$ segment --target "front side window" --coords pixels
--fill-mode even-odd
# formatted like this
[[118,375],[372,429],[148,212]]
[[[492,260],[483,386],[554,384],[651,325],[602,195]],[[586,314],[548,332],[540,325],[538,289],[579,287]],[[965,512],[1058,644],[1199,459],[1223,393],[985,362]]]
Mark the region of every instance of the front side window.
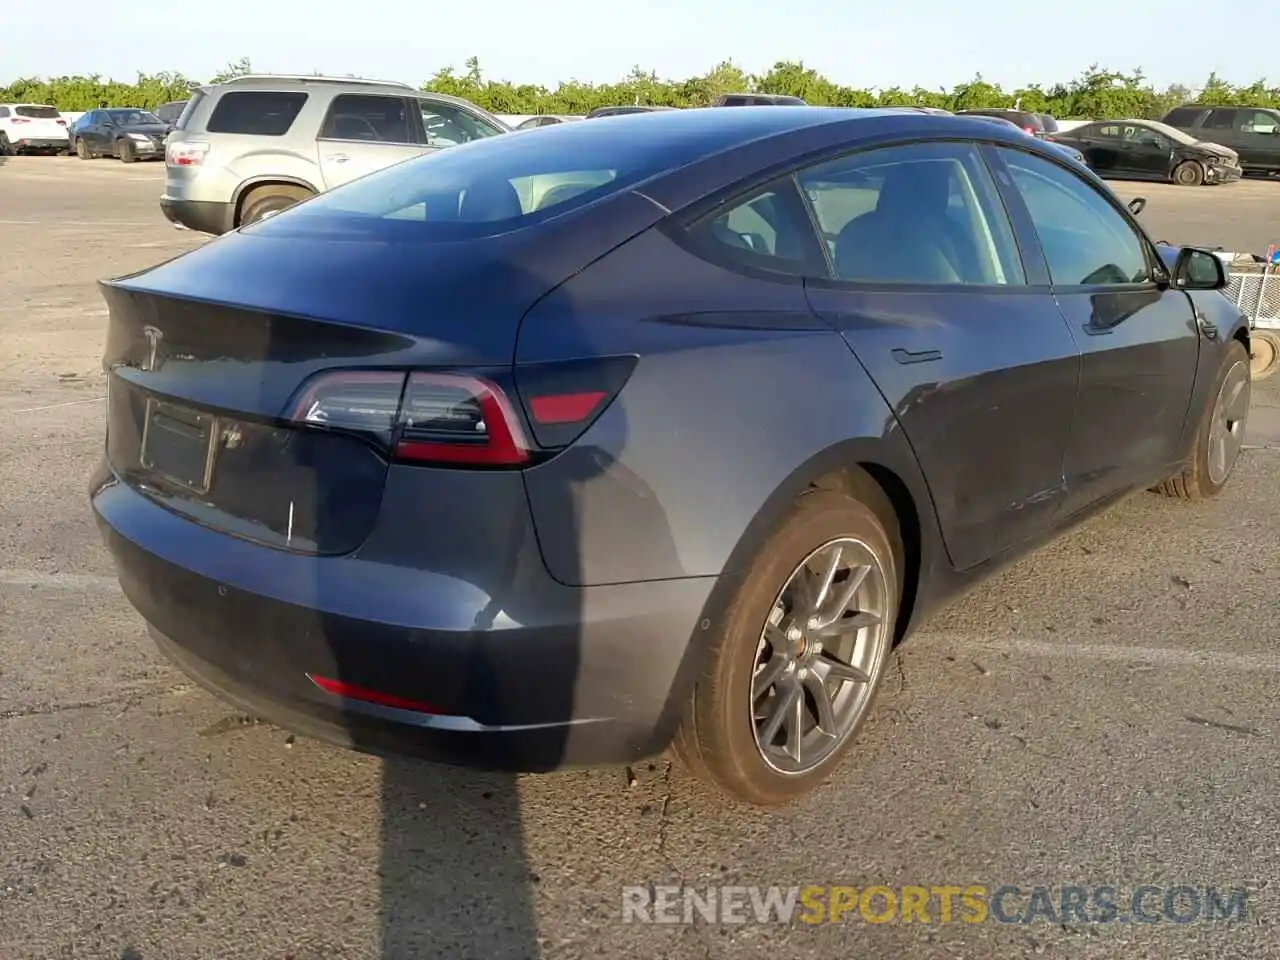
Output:
[[307,92],[261,91],[234,91],[223,94],[214,108],[206,125],[207,132],[264,136],[285,136],[308,98]]
[[1241,132],[1247,133],[1276,134],[1280,129],[1280,123],[1277,119],[1276,115],[1259,110],[1240,110],[1236,128]]
[[1119,211],[1094,187],[1066,169],[1037,156],[1006,148],[999,148],[1034,225],[1046,258],[1052,282],[1057,285],[1120,285],[1148,282],[1151,276],[1145,243]]
[[1126,141],[1143,146],[1169,150],[1171,145],[1165,138],[1158,133],[1146,127],[1132,125],[1125,128],[1125,137]]
[[825,239],[838,280],[881,283],[1006,285],[1026,282],[1013,232],[985,163],[974,144],[934,142],[872,150],[847,156],[802,171],[797,177]]
[[335,96],[318,138],[332,140],[361,141],[369,143],[406,144],[413,142],[405,98],[399,97],[356,95]]
[[497,127],[466,111],[448,103],[424,99],[419,102],[427,145],[435,147],[453,146],[497,135],[504,132]]

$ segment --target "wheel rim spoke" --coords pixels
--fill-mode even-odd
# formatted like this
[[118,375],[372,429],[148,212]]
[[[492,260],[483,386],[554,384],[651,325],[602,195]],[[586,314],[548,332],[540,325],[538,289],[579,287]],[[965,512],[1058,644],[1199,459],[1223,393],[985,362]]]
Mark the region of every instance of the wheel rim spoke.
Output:
[[759,637],[756,660],[750,682],[751,720],[757,748],[767,764],[780,774],[797,775],[812,771],[849,739],[862,721],[889,648],[893,593],[882,562],[870,545],[850,536],[824,543],[797,565],[781,590]]

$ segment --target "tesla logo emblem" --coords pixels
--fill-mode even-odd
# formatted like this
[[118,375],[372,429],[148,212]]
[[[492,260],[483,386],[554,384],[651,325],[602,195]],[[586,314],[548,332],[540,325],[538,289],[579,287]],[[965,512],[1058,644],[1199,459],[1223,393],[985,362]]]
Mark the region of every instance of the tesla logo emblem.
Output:
[[147,357],[142,369],[146,371],[153,371],[157,369],[157,353],[159,344],[163,337],[163,332],[154,326],[145,326],[142,333],[147,338],[148,348]]

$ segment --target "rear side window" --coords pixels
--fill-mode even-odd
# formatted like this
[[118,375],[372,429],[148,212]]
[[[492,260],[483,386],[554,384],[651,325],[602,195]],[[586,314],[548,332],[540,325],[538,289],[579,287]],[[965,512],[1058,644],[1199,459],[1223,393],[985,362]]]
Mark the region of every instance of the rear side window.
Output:
[[203,90],[197,90],[186,103],[175,125],[176,129],[181,130],[185,130],[191,122],[194,115],[199,106],[207,95]]
[[720,208],[691,225],[688,232],[701,249],[708,252],[708,259],[728,260],[733,264],[796,275],[823,276],[827,273],[810,219],[790,177],[786,177],[755,192],[724,210]]
[[1182,107],[1173,110],[1164,118],[1163,122],[1169,125],[1177,127],[1188,127],[1193,126],[1198,116],[1202,112],[1200,108]]
[[1041,121],[1043,129],[1046,133],[1054,133],[1061,132],[1055,118],[1047,114],[1040,114],[1039,117]]
[[0,118],[5,118],[10,116],[10,109],[7,107],[0,107]]
[[39,119],[60,119],[60,114],[56,108],[51,106],[19,106],[15,108],[16,116]]
[[209,118],[206,129],[210,133],[244,134],[262,136],[282,136],[287,133],[307,99],[308,94],[304,92],[258,91],[236,91],[223,94]]
[[1204,126],[1210,129],[1223,130],[1231,130],[1235,128],[1236,109],[1223,108],[1221,109],[1215,109],[1211,111]]
[[413,142],[405,98],[370,95],[348,95],[335,96],[319,138],[377,143],[406,144]]
[[800,172],[798,179],[824,235],[837,279],[863,283],[1008,285],[1026,283],[1013,231],[989,172],[974,144],[935,142],[872,150],[843,157]]

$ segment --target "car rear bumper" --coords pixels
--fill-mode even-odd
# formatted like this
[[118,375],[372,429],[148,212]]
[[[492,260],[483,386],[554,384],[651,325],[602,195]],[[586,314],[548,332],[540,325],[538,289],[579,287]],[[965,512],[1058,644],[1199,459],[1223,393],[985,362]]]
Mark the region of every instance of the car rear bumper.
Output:
[[[486,768],[541,771],[568,765],[628,762],[661,752],[674,732],[687,686],[699,665],[692,638],[702,620],[716,578],[696,578],[574,589],[551,580],[542,561],[513,563],[509,598],[490,596],[471,582],[426,569],[392,566],[359,556],[321,557],[290,554],[219,533],[174,514],[115,478],[105,463],[94,479],[90,500],[126,596],[146,621],[160,648],[198,683],[239,708],[305,735],[372,753],[402,754]],[[323,688],[333,680],[349,687],[337,695]]]
[[234,205],[228,202],[202,201],[176,199],[163,195],[160,200],[160,207],[165,217],[171,222],[196,231],[216,235],[229,232],[234,226]]
[[69,140],[65,138],[56,138],[52,137],[42,138],[24,138],[9,141],[12,147],[22,150],[64,150],[69,148]]

